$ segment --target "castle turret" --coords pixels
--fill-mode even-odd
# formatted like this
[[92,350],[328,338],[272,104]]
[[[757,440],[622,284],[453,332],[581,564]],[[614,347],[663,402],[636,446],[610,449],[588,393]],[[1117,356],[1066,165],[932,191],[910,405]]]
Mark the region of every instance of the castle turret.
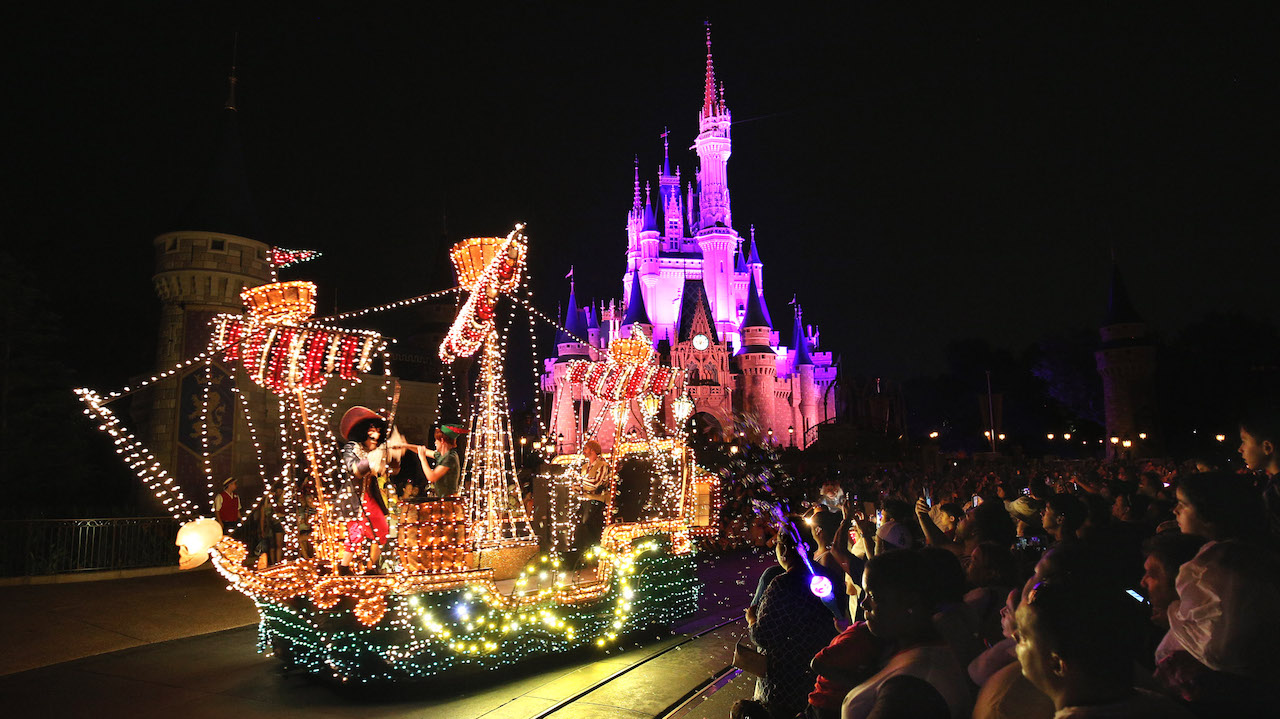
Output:
[[550,429],[557,453],[568,453],[577,451],[581,425],[586,408],[581,385],[574,385],[568,382],[568,362],[572,360],[590,360],[590,350],[585,342],[589,334],[584,313],[577,306],[575,288],[571,282],[571,290],[564,320],[564,329],[559,331],[556,338],[557,358],[552,369],[552,376],[555,394],[553,404],[555,415]]
[[1157,349],[1148,334],[1147,327],[1134,308],[1118,266],[1113,262],[1107,316],[1100,330],[1101,344],[1095,355],[1096,365],[1103,383],[1108,458],[1120,453],[1127,454],[1123,445],[1125,441],[1132,442],[1130,451],[1150,452],[1158,439],[1154,425],[1153,382]]
[[[230,89],[222,114],[221,136],[203,185],[171,230],[154,238],[156,262],[153,283],[161,305],[156,362],[158,370],[167,370],[207,349],[210,319],[218,314],[243,312],[240,291],[271,281],[269,252],[248,187],[237,119],[235,91],[237,80],[234,67],[229,78]],[[172,471],[188,492],[207,483],[205,472],[216,482],[231,474],[239,463],[233,455],[236,430],[233,384],[225,368],[215,363],[207,374],[201,366],[154,385],[149,420],[150,445],[159,460]],[[201,400],[207,394],[212,416],[225,418],[216,432],[205,432],[205,443],[193,424],[201,414]]]
[[585,308],[585,319],[586,323],[587,337],[591,347],[599,349],[603,346],[601,340],[601,330],[595,306],[589,305]]
[[706,72],[704,80],[704,103],[699,114],[699,133],[695,141],[695,147],[699,160],[699,202],[700,230],[716,226],[732,227],[727,172],[727,163],[732,152],[731,141],[731,115],[724,102],[722,87],[717,87],[713,64],[710,29],[709,24],[706,31]]
[[763,271],[763,264],[758,253],[758,244],[756,240],[754,224],[750,229],[749,253],[746,259],[746,265],[750,268],[758,289],[762,294],[764,289],[762,273]]
[[685,234],[684,217],[680,189],[680,178],[679,167],[672,175],[669,153],[668,131],[664,130],[663,134],[664,156],[663,166],[659,176],[659,195],[663,216],[663,234],[669,243],[675,242],[677,249]]
[[644,205],[641,198],[638,157],[636,156],[634,166],[633,193],[633,203],[628,213],[627,227],[628,243],[627,257],[628,261],[628,269],[633,269],[639,267],[639,258],[641,253],[640,240],[640,234],[644,227]]
[[576,304],[576,290],[571,282],[571,290],[565,316],[563,329],[558,331],[556,339],[558,362],[564,362],[574,359],[586,359],[589,355],[589,334],[585,314]]
[[704,82],[704,103],[699,115],[699,132],[694,144],[699,160],[698,180],[699,192],[699,226],[697,241],[702,254],[702,277],[710,296],[717,330],[725,341],[738,342],[737,308],[733,290],[733,253],[737,246],[737,234],[733,230],[727,174],[727,163],[731,154],[731,117],[723,98],[723,88],[716,85],[712,56],[709,24],[706,33],[707,60]]
[[777,370],[777,354],[770,344],[772,327],[764,301],[758,291],[753,277],[749,277],[745,312],[741,329],[742,345],[734,355],[738,369],[742,376],[740,410],[755,417],[760,426],[769,427],[774,423],[774,388]]
[[810,352],[808,339],[805,335],[800,304],[797,301],[793,331],[793,344],[791,380],[792,422],[788,429],[788,442],[794,445],[803,447],[803,440],[808,429],[818,423],[818,402],[820,394],[815,383],[815,365]]

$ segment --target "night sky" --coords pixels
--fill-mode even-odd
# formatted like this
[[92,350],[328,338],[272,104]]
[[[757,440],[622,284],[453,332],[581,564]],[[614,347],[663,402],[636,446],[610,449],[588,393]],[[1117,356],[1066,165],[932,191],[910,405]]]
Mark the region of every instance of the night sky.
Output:
[[564,274],[575,264],[580,299],[619,296],[634,157],[655,185],[664,125],[672,131],[673,162],[690,178],[704,64],[703,20],[712,21],[716,70],[735,121],[729,176],[737,230],[756,226],[769,306],[787,341],[793,293],[849,372],[902,378],[943,369],[942,348],[951,338],[982,337],[1015,351],[1042,337],[1098,325],[1104,313],[1111,252],[1117,253],[1137,309],[1166,337],[1215,308],[1280,320],[1273,282],[1277,265],[1277,17],[1273,4],[1172,10],[1164,4],[1049,7],[1045,4],[885,3],[746,4],[484,3],[484,10],[444,11],[413,4],[314,3],[320,9],[208,9],[213,2],[42,4],[7,20],[6,152],[10,173],[5,243],[31,273],[54,281],[50,291],[78,350],[69,359],[85,381],[106,390],[151,367],[158,306],[151,287],[152,237],[173,225],[201,181],[218,133],[234,34],[238,31],[239,121],[254,198],[271,243],[322,250],[326,257],[285,275],[319,282],[323,310],[347,310],[450,286],[445,240],[506,233],[515,221],[528,222],[535,298],[550,313],[568,296]]

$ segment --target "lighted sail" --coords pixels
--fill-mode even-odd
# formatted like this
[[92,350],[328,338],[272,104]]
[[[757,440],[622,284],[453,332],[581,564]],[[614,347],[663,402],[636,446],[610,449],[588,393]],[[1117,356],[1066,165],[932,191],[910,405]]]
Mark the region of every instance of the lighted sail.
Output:
[[316,286],[312,282],[294,281],[273,283],[244,290],[241,295],[248,311],[246,316],[222,315],[213,320],[213,343],[229,361],[240,360],[255,383],[281,395],[303,390],[316,391],[322,388],[331,374],[337,374],[346,380],[355,380],[359,374],[369,371],[375,353],[384,341],[376,332],[332,329],[303,326],[314,315]]
[[495,306],[499,296],[519,287],[526,249],[524,241],[518,229],[506,238],[488,237],[472,238],[457,243],[450,252],[460,286],[469,292],[469,297],[463,305],[440,347],[438,356],[446,363],[450,363],[457,357],[473,356],[493,330]]

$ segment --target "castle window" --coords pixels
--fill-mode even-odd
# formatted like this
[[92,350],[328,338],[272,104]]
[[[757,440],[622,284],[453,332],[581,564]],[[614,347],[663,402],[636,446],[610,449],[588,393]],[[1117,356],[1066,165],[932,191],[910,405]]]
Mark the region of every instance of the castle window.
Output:
[[226,242],[222,239],[214,239],[210,241],[210,251],[225,251],[226,247],[225,248]]
[[178,239],[175,237],[168,239],[166,246],[166,252],[169,253],[178,252]]

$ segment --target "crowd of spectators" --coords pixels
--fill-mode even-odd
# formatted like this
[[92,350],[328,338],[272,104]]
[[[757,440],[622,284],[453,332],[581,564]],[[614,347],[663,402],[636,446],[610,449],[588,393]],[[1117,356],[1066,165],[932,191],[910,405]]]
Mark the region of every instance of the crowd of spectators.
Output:
[[[778,565],[763,573],[747,616],[750,636],[767,660],[754,699],[737,703],[732,715],[860,719],[864,717],[1221,717],[1274,716],[1280,703],[1280,420],[1243,421],[1240,452],[1249,470],[1226,473],[1197,463],[1101,461],[1069,461],[959,470],[939,475],[890,466],[854,479],[831,478],[775,532]],[[812,577],[827,577],[835,591],[820,597]]]

